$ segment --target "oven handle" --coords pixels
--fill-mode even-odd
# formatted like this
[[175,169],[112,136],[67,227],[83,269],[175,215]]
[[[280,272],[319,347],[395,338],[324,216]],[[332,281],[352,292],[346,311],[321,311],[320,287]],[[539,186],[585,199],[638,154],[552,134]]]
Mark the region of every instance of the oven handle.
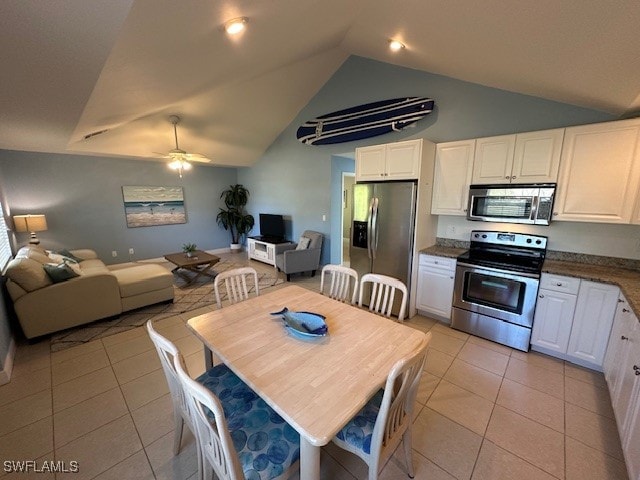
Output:
[[540,279],[540,275],[521,272],[507,271],[507,270],[490,267],[482,266],[460,262],[458,262],[456,266],[472,269],[478,271],[487,271],[499,273],[514,276],[519,276],[536,279]]

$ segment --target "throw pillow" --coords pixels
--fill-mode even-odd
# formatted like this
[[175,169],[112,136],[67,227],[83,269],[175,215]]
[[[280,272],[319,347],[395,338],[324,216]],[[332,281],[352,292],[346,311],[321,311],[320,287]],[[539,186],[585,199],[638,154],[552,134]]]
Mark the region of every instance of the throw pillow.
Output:
[[49,254],[49,261],[43,263],[54,263],[58,264],[63,263],[77,263],[76,261],[71,258],[57,253],[52,252],[50,253]]
[[71,259],[77,263],[79,263],[84,260],[83,259],[74,255],[74,254],[67,249],[63,249],[56,252],[54,252],[58,254],[66,257]]
[[296,248],[296,250],[304,250],[308,248],[310,244],[311,239],[303,236],[300,238]]
[[52,264],[48,263],[43,265],[45,271],[50,278],[54,283],[59,283],[70,279],[78,276],[74,271],[69,265],[65,263],[57,264]]

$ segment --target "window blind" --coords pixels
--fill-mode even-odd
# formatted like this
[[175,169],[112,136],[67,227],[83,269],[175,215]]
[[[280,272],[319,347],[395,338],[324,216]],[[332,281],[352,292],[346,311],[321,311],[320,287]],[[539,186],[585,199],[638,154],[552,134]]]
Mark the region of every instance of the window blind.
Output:
[[0,272],[2,271],[12,256],[11,246],[8,234],[7,226],[5,222],[4,212],[2,207],[2,203],[0,201]]

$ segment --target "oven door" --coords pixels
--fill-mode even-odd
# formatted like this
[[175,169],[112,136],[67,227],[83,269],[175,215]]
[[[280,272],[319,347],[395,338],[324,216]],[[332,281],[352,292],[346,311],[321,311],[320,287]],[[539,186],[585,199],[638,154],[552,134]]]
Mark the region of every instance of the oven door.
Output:
[[539,279],[535,276],[472,265],[458,263],[456,271],[453,304],[454,307],[492,317],[525,327],[532,328],[533,319],[539,283]]

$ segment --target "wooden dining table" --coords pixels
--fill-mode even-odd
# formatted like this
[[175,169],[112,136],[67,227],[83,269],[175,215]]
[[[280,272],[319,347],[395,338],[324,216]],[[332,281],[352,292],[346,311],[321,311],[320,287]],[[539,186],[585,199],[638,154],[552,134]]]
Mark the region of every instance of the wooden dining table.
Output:
[[[320,448],[329,442],[384,384],[393,365],[418,347],[425,334],[389,319],[297,286],[288,286],[230,306],[192,318],[188,322],[188,326],[203,342],[208,356],[212,352],[257,393],[300,434],[300,478],[306,480],[320,479]],[[304,340],[287,332],[281,317],[269,313],[280,311],[285,307],[293,311],[308,311],[323,315],[328,328],[328,336]]]

